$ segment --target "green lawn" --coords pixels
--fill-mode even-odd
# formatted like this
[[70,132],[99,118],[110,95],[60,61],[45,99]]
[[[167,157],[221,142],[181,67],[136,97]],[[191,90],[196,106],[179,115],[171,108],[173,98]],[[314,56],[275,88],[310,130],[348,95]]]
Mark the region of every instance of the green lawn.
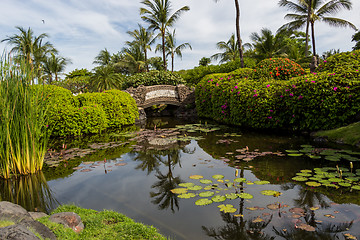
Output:
[[360,122],[355,123],[351,124],[350,125],[331,130],[321,131],[315,133],[315,136],[320,137],[327,137],[329,141],[341,141],[346,144],[355,145],[353,146],[358,145],[359,147],[360,141]]

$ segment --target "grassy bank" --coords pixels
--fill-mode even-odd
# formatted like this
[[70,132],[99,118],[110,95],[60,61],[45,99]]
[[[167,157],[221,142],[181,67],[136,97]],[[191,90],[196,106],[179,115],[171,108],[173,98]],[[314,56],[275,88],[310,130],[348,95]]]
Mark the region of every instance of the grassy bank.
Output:
[[330,130],[316,132],[314,135],[316,137],[326,137],[329,141],[340,142],[360,147],[360,122],[357,122],[346,126]]
[[37,220],[49,227],[55,234],[58,239],[88,239],[86,240],[95,239],[127,239],[125,240],[134,239],[166,239],[165,237],[158,233],[156,228],[151,226],[146,226],[140,223],[137,223],[124,215],[113,211],[105,210],[100,212],[89,209],[85,209],[72,205],[63,205],[54,210],[53,213],[66,212],[75,212],[80,216],[85,226],[84,230],[78,234],[71,229],[63,227],[63,225],[54,223],[48,220],[49,217],[44,217]]

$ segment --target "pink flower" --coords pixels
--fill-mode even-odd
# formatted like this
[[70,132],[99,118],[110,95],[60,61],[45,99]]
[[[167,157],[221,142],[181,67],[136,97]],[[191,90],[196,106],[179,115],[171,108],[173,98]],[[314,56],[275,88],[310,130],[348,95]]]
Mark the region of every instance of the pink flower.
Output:
[[339,87],[334,87],[333,89],[335,92],[338,88]]
[[288,95],[292,97],[294,95],[291,93]]
[[253,97],[257,97],[258,95],[259,94],[254,94]]
[[268,119],[272,119],[272,116],[269,116]]
[[284,95],[280,95],[281,99],[283,96]]
[[269,88],[271,86],[269,84],[265,87]]
[[235,89],[238,89],[238,86],[235,86]]
[[299,95],[298,99],[302,99],[304,97],[300,95]]
[[253,91],[256,93],[256,90]]
[[315,81],[310,81],[313,83],[315,83]]

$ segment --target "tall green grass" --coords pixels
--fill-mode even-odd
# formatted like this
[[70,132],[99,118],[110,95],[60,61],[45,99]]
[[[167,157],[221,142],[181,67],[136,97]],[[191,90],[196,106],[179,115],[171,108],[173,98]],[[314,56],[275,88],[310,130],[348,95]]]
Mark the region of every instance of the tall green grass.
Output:
[[11,178],[12,176],[25,175],[37,172],[42,169],[48,141],[48,131],[46,131],[45,119],[46,115],[46,107],[43,95],[43,91],[31,91],[30,82],[34,79],[36,75],[30,66],[24,62],[15,64],[10,58],[1,57],[0,60],[0,177],[5,178]]

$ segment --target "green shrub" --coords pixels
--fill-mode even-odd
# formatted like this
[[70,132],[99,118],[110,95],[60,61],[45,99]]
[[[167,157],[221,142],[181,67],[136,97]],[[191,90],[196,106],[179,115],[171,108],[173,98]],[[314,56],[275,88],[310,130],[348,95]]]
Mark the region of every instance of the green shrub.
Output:
[[327,71],[328,72],[335,74],[339,74],[347,78],[359,78],[360,76],[360,50],[359,50],[351,52],[347,52],[336,54],[328,58],[320,64],[317,70],[319,72]]
[[258,63],[254,71],[254,74],[253,78],[267,80],[265,79],[285,80],[289,80],[290,78],[300,76],[305,74],[305,72],[303,68],[298,64],[286,58],[271,58],[269,59],[265,59]]
[[135,88],[141,85],[147,86],[158,85],[173,85],[184,84],[186,83],[182,77],[179,74],[167,71],[161,71],[153,70],[153,71],[141,73],[126,77],[122,87],[124,89],[126,89],[130,87],[135,87]]
[[38,84],[40,85],[33,85],[31,86],[34,91],[42,91],[45,93],[44,96],[44,100],[49,106],[51,110],[52,107],[59,106],[66,106],[68,105],[77,106],[78,104],[75,98],[71,92],[71,91],[59,86],[51,85],[42,85]]
[[101,93],[86,93],[78,95],[76,98],[79,101],[80,107],[83,107],[95,104],[101,105],[105,112],[109,127],[119,127],[125,125],[134,124],[136,118],[138,118],[138,111],[136,103],[134,99],[127,93],[123,92],[119,90],[108,90]]

